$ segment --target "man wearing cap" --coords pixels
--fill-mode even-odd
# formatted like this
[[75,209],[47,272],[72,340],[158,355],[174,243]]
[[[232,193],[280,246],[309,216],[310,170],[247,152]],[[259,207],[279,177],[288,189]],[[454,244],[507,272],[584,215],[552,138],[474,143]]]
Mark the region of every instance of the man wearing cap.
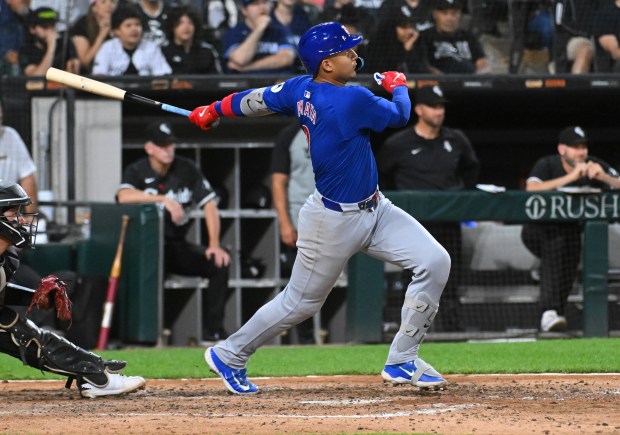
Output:
[[[480,164],[475,152],[469,140],[461,130],[443,126],[446,100],[440,86],[427,86],[418,89],[414,96],[414,110],[418,118],[414,126],[405,129],[389,137],[381,148],[377,158],[382,184],[398,190],[431,190],[454,191],[474,188],[477,180]],[[461,231],[459,222],[421,222],[426,229],[447,249],[452,261],[450,276],[443,293],[441,301],[442,309],[438,321],[444,331],[461,331],[459,303],[457,289],[461,271]]]
[[442,74],[486,73],[490,70],[482,45],[472,32],[459,28],[460,23],[462,6],[460,0],[437,0],[433,11],[434,27],[421,32],[418,44],[428,68],[431,73]]
[[371,40],[368,45],[368,68],[375,70],[386,70],[395,69],[413,73],[424,73],[428,72],[417,43],[421,31],[434,27],[432,19],[430,6],[418,0],[386,0],[378,11],[379,19],[377,28],[382,29]]
[[49,67],[54,67],[78,74],[80,65],[75,47],[71,39],[67,40],[67,44],[66,51],[62,43],[63,39],[56,29],[56,24],[58,21],[58,13],[53,9],[46,7],[40,7],[31,12],[28,17],[28,29],[31,37],[26,39],[26,41],[23,52],[23,58],[22,62],[24,74],[28,76],[43,76]]
[[[521,237],[527,248],[540,259],[540,283],[542,315],[540,329],[544,332],[561,330],[565,328],[567,323],[564,314],[568,296],[575,280],[581,251],[581,224],[576,221],[566,223],[530,223],[523,226]],[[588,155],[588,139],[583,129],[578,126],[566,127],[560,134],[557,147],[558,153],[541,158],[535,164],[526,181],[526,191],[556,190],[567,187],[591,187],[606,190],[620,188],[620,179],[617,171],[601,159]]]
[[[220,245],[220,219],[216,201],[217,195],[192,160],[179,156],[175,156],[175,144],[176,140],[169,123],[157,122],[149,125],[145,132],[146,141],[144,147],[147,156],[129,165],[125,170],[116,198],[119,203],[162,203],[165,209],[164,234],[164,249],[165,271],[176,274],[205,277],[209,279],[209,286],[203,297],[203,340],[216,341],[227,337],[223,327],[224,308],[228,284],[228,267],[231,257]],[[208,246],[198,246],[187,241],[186,237],[192,223],[189,214],[196,207],[203,209],[208,237]]]
[[292,35],[287,28],[278,23],[270,17],[271,3],[267,0],[243,0],[242,12],[244,19],[226,33],[224,39],[223,50],[226,69],[230,72],[242,73],[246,72],[271,74],[276,73],[292,73],[296,50]]

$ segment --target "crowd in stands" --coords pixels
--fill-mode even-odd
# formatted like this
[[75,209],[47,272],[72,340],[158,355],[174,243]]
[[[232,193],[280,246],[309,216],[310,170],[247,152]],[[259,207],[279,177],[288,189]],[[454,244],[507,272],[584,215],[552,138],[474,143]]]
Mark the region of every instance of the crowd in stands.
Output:
[[[366,63],[366,73],[395,69],[408,73],[452,74],[518,72],[517,66],[503,68],[488,51],[493,51],[492,38],[505,39],[503,59],[522,59],[523,52],[543,54],[545,71],[551,73],[611,72],[620,70],[620,0],[542,0],[521,2],[470,0],[71,0],[0,0],[0,76],[43,75],[50,66],[84,74],[103,75],[162,75],[173,74],[300,73],[303,68],[296,55],[296,43],[305,31],[319,22],[338,21],[351,33],[362,33],[365,42],[356,49]],[[520,50],[517,57],[508,50]]]

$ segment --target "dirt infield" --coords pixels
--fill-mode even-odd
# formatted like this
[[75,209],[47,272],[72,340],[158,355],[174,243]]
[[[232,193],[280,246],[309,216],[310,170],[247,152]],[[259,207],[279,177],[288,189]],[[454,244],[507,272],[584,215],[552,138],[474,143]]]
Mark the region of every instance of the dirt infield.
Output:
[[127,396],[107,399],[80,399],[76,389],[65,390],[62,382],[4,382],[0,384],[1,409],[0,433],[53,434],[115,433],[124,434],[166,433],[195,434],[213,433],[230,434],[329,434],[377,432],[466,434],[603,434],[620,433],[620,375],[486,375],[482,376],[448,376],[449,388],[438,392],[424,392],[410,386],[393,387],[382,383],[379,376],[353,376],[255,379],[262,392],[249,398],[228,395],[219,379],[173,381],[169,380],[148,380],[146,389]]

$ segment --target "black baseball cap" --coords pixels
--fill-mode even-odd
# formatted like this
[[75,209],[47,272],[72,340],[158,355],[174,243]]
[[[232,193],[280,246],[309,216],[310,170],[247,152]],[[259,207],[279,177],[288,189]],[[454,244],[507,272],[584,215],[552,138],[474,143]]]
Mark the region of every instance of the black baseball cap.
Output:
[[572,126],[564,129],[561,132],[558,140],[559,144],[562,144],[570,146],[583,145],[587,146],[588,140],[584,130],[578,126]]
[[435,106],[441,104],[445,104],[447,101],[444,96],[443,92],[439,86],[435,85],[436,86],[425,86],[417,89],[414,96],[414,104],[422,104],[430,106]]
[[394,19],[395,25],[401,27],[407,27],[409,24],[415,27],[416,19],[407,4],[403,3],[393,9],[389,12]]
[[436,0],[435,5],[435,9],[438,10],[456,9],[461,10],[462,8],[461,1],[459,0]]
[[40,7],[30,12],[28,20],[31,27],[38,25],[46,26],[47,25],[54,25],[59,21],[58,12],[51,8],[47,7]]
[[118,29],[126,19],[136,19],[140,21],[142,18],[139,11],[137,6],[133,4],[121,4],[113,11],[111,18],[111,29]]
[[175,137],[170,124],[163,122],[157,122],[149,124],[146,128],[145,133],[145,140],[150,141],[159,146],[166,146],[172,143],[178,142],[176,137]]

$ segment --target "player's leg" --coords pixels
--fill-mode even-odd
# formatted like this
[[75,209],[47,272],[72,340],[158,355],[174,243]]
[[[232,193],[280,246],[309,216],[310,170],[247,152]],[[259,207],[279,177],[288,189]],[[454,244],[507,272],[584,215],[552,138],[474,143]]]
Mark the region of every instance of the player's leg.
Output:
[[[228,389],[233,392],[243,394],[257,391],[256,386],[241,385],[241,392],[233,385],[240,375],[245,376],[245,367],[250,356],[262,345],[286,330],[315,314],[322,306],[351,255],[359,250],[361,246],[368,243],[374,224],[374,216],[366,212],[341,213],[326,209],[322,203],[312,196],[301,209],[298,239],[298,251],[289,283],[283,291],[257,311],[250,320],[224,342],[207,350],[206,358],[211,369],[222,376]],[[227,379],[224,373],[229,373],[236,378]]]
[[24,364],[40,370],[44,370],[69,377],[67,388],[75,378],[82,396],[91,398],[110,395],[117,395],[132,392],[143,387],[145,383],[143,378],[134,376],[130,378],[119,373],[127,364],[123,361],[106,361],[99,356],[83,349],[49,331],[37,327],[34,323],[10,309],[0,306],[0,351],[22,360]]
[[401,315],[401,326],[392,342],[382,377],[394,383],[411,383],[420,387],[442,386],[446,383],[442,376],[428,364],[418,357],[418,350],[438,310],[440,298],[450,272],[450,257],[445,249],[432,237],[428,231],[411,216],[384,198],[378,209],[378,224],[367,253],[376,258],[398,265],[411,272],[412,277],[407,289]]

